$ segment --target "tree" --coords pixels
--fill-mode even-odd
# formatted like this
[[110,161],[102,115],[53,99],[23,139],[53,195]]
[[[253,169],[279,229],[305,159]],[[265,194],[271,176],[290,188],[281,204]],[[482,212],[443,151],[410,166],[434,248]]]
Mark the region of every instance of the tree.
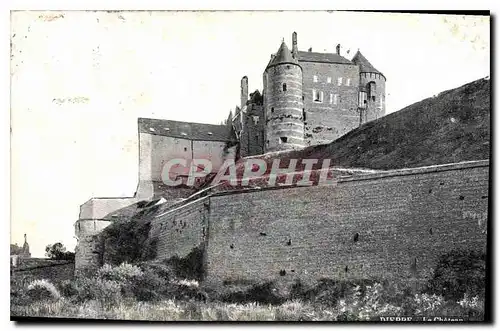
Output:
[[66,251],[65,247],[62,243],[58,242],[56,243],[51,245],[47,245],[45,249],[46,253],[45,255],[51,259],[56,260],[74,260],[75,258],[75,253]]
[[10,255],[16,255],[21,254],[22,251],[22,247],[20,247],[16,244],[10,244]]

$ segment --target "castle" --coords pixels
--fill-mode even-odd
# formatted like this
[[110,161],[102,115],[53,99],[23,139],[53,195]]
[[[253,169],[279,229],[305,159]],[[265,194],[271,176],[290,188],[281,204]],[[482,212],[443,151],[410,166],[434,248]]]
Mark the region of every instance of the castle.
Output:
[[[335,184],[306,187],[283,186],[266,188],[254,187],[230,191],[201,190],[188,186],[170,187],[163,180],[165,164],[173,159],[183,159],[189,164],[192,159],[211,160],[212,172],[217,173],[225,162],[267,153],[266,157],[274,158],[276,151],[291,150],[331,141],[362,124],[385,115],[385,76],[374,68],[359,51],[350,62],[341,56],[339,46],[335,55],[299,51],[295,32],[291,52],[284,42],[265,68],[263,92],[248,93],[248,79],[243,77],[241,87],[241,104],[225,125],[217,125],[144,118],[138,119],[139,157],[139,183],[133,197],[93,198],[81,205],[79,218],[74,225],[78,242],[75,254],[75,271],[97,267],[105,263],[115,243],[98,235],[108,226],[118,220],[135,218],[137,224],[149,224],[145,245],[158,261],[176,256],[183,258],[195,251],[202,252],[203,281],[221,283],[233,279],[272,280],[278,278],[289,281],[294,279],[347,278],[373,279],[402,278],[425,278],[431,274],[438,257],[452,248],[486,250],[489,184],[489,161],[485,160],[385,171],[370,171],[353,175],[340,176]],[[186,178],[186,170],[181,167],[168,173],[170,178]]]
[[230,119],[239,145],[241,156],[257,155],[273,151],[302,148],[307,146],[331,142],[362,124],[385,115],[385,76],[372,65],[358,50],[351,61],[340,55],[341,46],[337,44],[336,53],[316,53],[310,48],[307,52],[298,50],[297,33],[292,34],[292,51],[283,40],[276,54],[272,54],[263,74],[263,93],[256,91],[248,97],[248,80],[246,76],[241,79],[241,105],[236,110],[235,116]]
[[[340,55],[340,45],[336,46],[336,54],[298,50],[297,33],[292,34],[292,51],[283,40],[276,54],[272,54],[263,74],[264,85],[262,95],[258,90],[249,94],[247,76],[241,79],[240,105],[224,125],[218,125],[145,118],[138,118],[139,152],[139,182],[135,195],[127,198],[92,198],[81,206],[79,220],[75,226],[82,228],[86,221],[107,223],[111,213],[140,201],[162,197],[168,201],[185,198],[195,192],[192,188],[180,187],[173,189],[165,185],[162,179],[163,166],[171,159],[180,158],[189,162],[194,159],[209,159],[212,164],[212,172],[216,173],[225,160],[302,147],[330,142],[362,124],[385,115],[385,76],[380,72],[358,51],[351,61]],[[179,169],[178,173],[170,174],[174,177],[186,178],[188,169]]]

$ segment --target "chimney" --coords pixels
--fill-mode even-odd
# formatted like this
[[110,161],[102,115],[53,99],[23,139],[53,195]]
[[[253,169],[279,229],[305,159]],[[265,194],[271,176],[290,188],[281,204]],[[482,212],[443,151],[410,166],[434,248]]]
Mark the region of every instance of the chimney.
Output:
[[292,52],[293,58],[297,58],[298,54],[297,37],[297,33],[295,32],[293,32],[292,37]]
[[240,97],[241,99],[241,103],[240,107],[242,110],[244,106],[245,106],[248,99],[248,80],[247,76],[244,76],[241,80],[241,93]]
[[25,244],[27,241],[27,236],[28,235],[24,234]]
[[340,55],[340,50],[341,46],[339,43],[336,47],[336,51],[337,55]]
[[312,52],[312,47],[308,49],[308,52]]

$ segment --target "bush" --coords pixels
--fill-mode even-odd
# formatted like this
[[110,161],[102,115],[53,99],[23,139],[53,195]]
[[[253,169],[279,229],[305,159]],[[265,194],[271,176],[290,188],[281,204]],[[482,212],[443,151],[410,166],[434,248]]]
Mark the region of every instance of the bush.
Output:
[[175,272],[172,266],[165,263],[164,263],[143,262],[138,264],[138,265],[144,273],[145,272],[151,272],[156,274],[160,277],[166,280],[170,280],[174,278],[175,276]]
[[281,295],[277,290],[274,282],[264,282],[264,283],[242,286],[234,285],[227,288],[219,293],[216,293],[216,297],[219,301],[234,303],[250,303],[254,302],[277,305],[285,302],[288,298]]
[[26,294],[32,299],[37,301],[44,300],[58,300],[61,296],[59,292],[53,284],[46,280],[42,279],[43,280],[36,280],[30,283],[27,287]]
[[451,300],[458,301],[466,295],[484,297],[485,293],[486,261],[486,254],[474,251],[455,250],[441,256],[435,269],[433,277],[428,283],[426,293],[441,295],[447,300]]
[[204,252],[202,248],[198,247],[194,247],[190,253],[186,256],[182,258],[177,257],[179,256],[174,256],[167,260],[165,264],[171,265],[174,271],[176,276],[179,278],[202,280],[204,275],[203,260],[203,256]]
[[162,298],[162,294],[166,293],[167,289],[167,280],[159,276],[158,274],[151,270],[143,271],[139,276],[136,277],[128,284],[129,288],[127,292],[132,294],[137,300],[142,301],[152,301],[157,300]]
[[122,290],[121,286],[118,282],[111,280],[107,280],[95,278],[76,278],[71,285],[71,289],[65,289],[70,293],[75,293],[72,297],[74,301],[81,303],[90,300],[96,300],[106,304],[112,305],[120,302],[122,298],[121,291]]
[[118,266],[113,266],[106,264],[97,271],[97,277],[104,280],[115,281],[121,283],[129,281],[133,281],[136,278],[142,276],[143,272],[140,267],[127,263],[123,263]]

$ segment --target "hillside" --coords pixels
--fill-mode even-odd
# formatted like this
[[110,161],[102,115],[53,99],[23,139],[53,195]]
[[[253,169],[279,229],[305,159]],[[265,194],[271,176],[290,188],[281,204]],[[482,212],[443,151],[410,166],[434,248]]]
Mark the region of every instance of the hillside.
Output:
[[303,158],[332,159],[332,165],[346,167],[381,169],[395,169],[485,159],[490,158],[490,79],[481,79],[457,88],[443,92],[436,96],[422,100],[401,110],[361,126],[329,144],[313,146],[297,151],[283,153],[289,158]]

